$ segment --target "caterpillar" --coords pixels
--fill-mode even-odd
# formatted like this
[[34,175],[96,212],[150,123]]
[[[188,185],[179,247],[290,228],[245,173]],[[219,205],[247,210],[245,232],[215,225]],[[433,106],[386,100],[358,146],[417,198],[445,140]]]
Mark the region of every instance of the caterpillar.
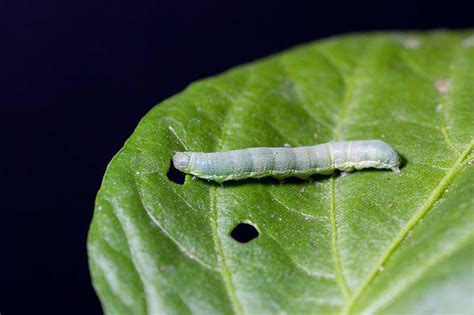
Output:
[[248,178],[260,178],[270,176],[279,179],[290,177],[295,177],[303,179],[307,179],[314,174],[328,175],[337,170],[349,172],[366,168],[389,169],[399,174],[400,158],[396,151],[388,144],[379,140],[360,140],[358,141],[347,141],[331,142],[312,146],[294,147],[278,147],[274,148],[268,147],[259,147],[221,152],[206,153],[202,152],[176,152],[172,158],[175,168],[184,173],[192,174],[197,177],[215,181],[220,183],[230,180],[238,180]]

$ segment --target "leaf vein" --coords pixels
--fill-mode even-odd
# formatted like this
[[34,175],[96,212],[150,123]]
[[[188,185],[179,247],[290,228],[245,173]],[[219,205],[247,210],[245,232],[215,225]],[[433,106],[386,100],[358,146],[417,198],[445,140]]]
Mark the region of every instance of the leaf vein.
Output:
[[281,248],[283,253],[290,259],[294,266],[301,270],[304,273],[309,277],[326,279],[333,280],[335,279],[335,276],[332,274],[325,273],[311,270],[300,264],[293,256],[288,253],[284,246],[282,246],[275,236],[273,236],[268,230],[268,236]]
[[301,216],[306,219],[312,219],[319,220],[321,219],[317,216],[305,213],[291,208],[286,205],[281,201],[275,197],[275,195],[271,193],[269,193],[273,200],[275,201],[289,211],[293,213],[295,213]]
[[224,282],[227,293],[231,302],[234,313],[239,314],[243,314],[242,308],[236,294],[231,275],[229,271],[226,263],[221,241],[218,234],[218,229],[217,218],[218,214],[217,207],[217,190],[216,186],[210,187],[211,197],[212,217],[211,215],[212,228],[214,236],[215,249],[220,266],[220,270],[223,277]]
[[182,244],[178,240],[174,238],[168,230],[164,228],[163,224],[153,215],[151,209],[143,201],[144,196],[139,184],[135,177],[136,186],[137,184],[137,189],[139,196],[140,203],[142,207],[147,215],[152,221],[163,233],[166,237],[172,241],[185,256],[195,261],[204,267],[208,269],[213,271],[217,271],[213,266],[204,261],[193,253]]
[[[453,152],[458,156],[462,153],[454,146],[447,130],[448,129],[446,125],[447,121],[445,111],[442,110],[443,103],[447,103],[448,97],[437,93],[439,102],[436,109],[438,112],[438,108],[441,110],[440,127],[436,126],[432,126],[418,122],[413,122],[422,126],[424,125],[429,128],[435,128],[441,131],[444,139],[446,143]],[[435,85],[435,81],[418,66],[414,64],[401,53],[401,58],[408,69],[415,75],[421,79],[430,83],[432,87]],[[451,66],[458,58],[456,52],[451,61]],[[462,50],[458,48],[458,52]]]
[[[349,298],[351,292],[346,280],[343,269],[337,244],[337,223],[336,216],[335,193],[335,182],[334,177],[331,177],[328,183],[329,203],[330,221],[332,237],[331,246],[332,244],[332,252],[336,273],[336,278],[341,289],[345,297]],[[354,95],[356,78],[359,67],[362,65],[364,60],[359,60],[359,62],[351,72],[351,76],[344,76],[345,82],[344,94],[343,96],[341,109],[338,114],[339,118],[335,127],[333,134],[333,140],[336,141],[340,140],[342,135],[343,130],[350,112],[351,104]],[[371,55],[366,52],[370,49],[373,49],[374,43],[366,46],[362,55],[366,58]]]
[[397,286],[395,286],[383,297],[375,303],[368,313],[374,313],[385,306],[386,306],[398,296],[399,296],[408,290],[412,286],[432,267],[442,262],[454,254],[466,245],[471,241],[474,234],[470,233],[453,244],[443,252],[437,255],[423,264],[422,264],[420,268],[409,275],[404,282]]
[[[212,185],[209,191],[210,195],[211,217],[211,225],[214,241],[214,248],[220,267],[220,271],[222,275],[225,288],[233,310],[235,314],[243,314],[242,306],[241,305],[236,294],[232,278],[227,266],[221,241],[219,236],[218,221],[217,196],[217,186]],[[222,124],[220,139],[219,138],[218,146],[222,148],[223,143],[225,142],[227,125],[229,125],[233,118],[230,114],[231,110],[234,106],[234,104],[242,99],[246,99],[242,95],[238,98],[233,100],[230,106],[225,113],[224,120]],[[247,80],[246,85],[250,79],[250,74],[246,78]]]

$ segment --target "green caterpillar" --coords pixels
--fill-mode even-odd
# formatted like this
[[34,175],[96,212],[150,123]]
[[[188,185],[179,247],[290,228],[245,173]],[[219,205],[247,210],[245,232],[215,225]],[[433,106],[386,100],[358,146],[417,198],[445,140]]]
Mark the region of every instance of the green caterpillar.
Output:
[[296,177],[307,180],[312,174],[332,174],[336,169],[345,172],[367,168],[390,169],[399,174],[400,158],[396,151],[388,144],[379,140],[360,140],[358,141],[342,141],[302,147],[279,147],[275,148],[265,147],[250,148],[230,151],[209,153],[197,152],[178,152],[173,155],[173,163],[175,168],[185,173],[191,174],[204,179],[213,180],[220,183],[229,180],[238,180],[248,178],[260,178],[269,176],[279,179],[290,177]]

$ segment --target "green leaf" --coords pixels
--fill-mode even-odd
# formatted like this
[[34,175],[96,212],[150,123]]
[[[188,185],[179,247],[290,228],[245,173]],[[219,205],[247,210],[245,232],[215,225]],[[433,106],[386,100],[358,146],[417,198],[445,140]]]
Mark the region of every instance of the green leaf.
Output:
[[[342,36],[302,46],[193,84],[183,92],[163,102],[147,114],[131,137],[109,165],[98,195],[88,243],[90,266],[94,284],[107,314],[160,314],[165,313],[238,314],[311,313],[371,314],[472,314],[474,310],[474,171],[473,167],[474,75],[474,32],[433,32],[429,33],[389,33]],[[355,172],[345,177],[317,176],[310,182],[291,180],[283,183],[270,179],[227,182],[221,185],[187,176],[183,186],[166,177],[174,151],[219,151],[259,146],[310,145],[343,139],[381,139],[392,145],[407,161],[399,176],[389,171],[373,170]],[[241,222],[251,223],[259,230],[259,237],[247,243],[238,243],[229,233]]]

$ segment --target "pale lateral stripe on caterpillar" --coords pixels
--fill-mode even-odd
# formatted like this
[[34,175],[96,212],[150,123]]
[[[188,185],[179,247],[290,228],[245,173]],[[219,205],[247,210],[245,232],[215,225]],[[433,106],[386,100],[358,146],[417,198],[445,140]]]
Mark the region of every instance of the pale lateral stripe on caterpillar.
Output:
[[185,173],[191,174],[201,178],[212,180],[219,182],[249,178],[259,178],[269,176],[281,179],[288,177],[295,177],[307,179],[314,174],[330,174],[337,170],[348,172],[365,168],[390,169],[399,173],[400,158],[396,151],[388,144],[379,140],[360,140],[358,141],[342,141],[302,147],[279,147],[275,148],[265,147],[260,147],[229,151],[208,153],[200,152],[178,152],[173,155],[173,163],[175,168]]

